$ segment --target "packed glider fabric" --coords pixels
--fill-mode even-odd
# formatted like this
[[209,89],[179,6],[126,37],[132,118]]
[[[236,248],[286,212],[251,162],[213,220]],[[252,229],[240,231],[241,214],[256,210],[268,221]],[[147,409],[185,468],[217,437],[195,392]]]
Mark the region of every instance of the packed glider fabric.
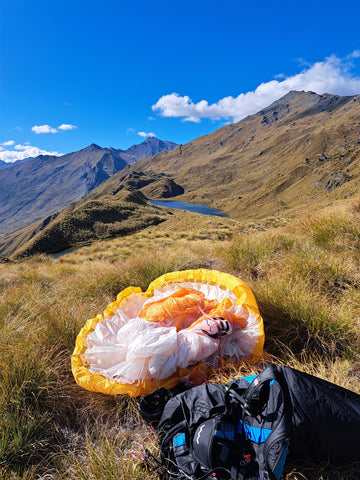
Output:
[[170,389],[180,381],[193,386],[205,381],[209,366],[219,365],[219,361],[238,361],[243,359],[255,364],[262,357],[264,338],[263,323],[254,297],[248,285],[234,276],[213,270],[200,269],[174,272],[163,275],[150,284],[145,293],[139,287],[130,287],[119,293],[117,300],[109,305],[103,314],[89,320],[78,335],[72,359],[72,370],[76,381],[80,386],[89,390],[112,394],[144,395],[162,386]]

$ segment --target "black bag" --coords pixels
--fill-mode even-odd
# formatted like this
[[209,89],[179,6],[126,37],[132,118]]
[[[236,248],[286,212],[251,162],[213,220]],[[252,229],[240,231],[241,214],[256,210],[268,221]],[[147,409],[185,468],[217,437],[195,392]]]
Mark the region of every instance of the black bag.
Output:
[[270,366],[263,371],[252,383],[247,389],[244,395],[247,402],[254,402],[254,398],[267,396],[266,392],[260,392],[273,380],[279,383],[285,400],[288,418],[286,422],[291,422],[291,451],[298,456],[307,457],[315,461],[319,461],[330,458],[334,461],[342,462],[352,458],[360,460],[360,395],[319,378],[288,367]]
[[[158,429],[161,452],[159,475],[163,479],[198,479],[241,480],[245,479],[276,480],[280,479],[289,450],[294,458],[308,457],[315,461],[330,458],[334,460],[360,459],[360,396],[333,384],[288,367],[278,367],[271,365],[257,376],[235,380],[226,385],[206,384],[181,393],[169,399],[165,394],[165,405],[157,404],[158,414],[162,411]],[[144,397],[143,402],[151,405],[151,396]]]

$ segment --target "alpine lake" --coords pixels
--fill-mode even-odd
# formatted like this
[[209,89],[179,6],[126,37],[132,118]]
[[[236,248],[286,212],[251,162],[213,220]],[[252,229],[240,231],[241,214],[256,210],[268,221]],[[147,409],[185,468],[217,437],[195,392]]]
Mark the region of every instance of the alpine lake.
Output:
[[201,214],[206,215],[210,215],[222,217],[226,217],[227,216],[219,211],[219,210],[212,208],[205,204],[197,203],[184,202],[180,201],[168,200],[162,200],[160,201],[148,201],[153,205],[157,206],[183,210]]

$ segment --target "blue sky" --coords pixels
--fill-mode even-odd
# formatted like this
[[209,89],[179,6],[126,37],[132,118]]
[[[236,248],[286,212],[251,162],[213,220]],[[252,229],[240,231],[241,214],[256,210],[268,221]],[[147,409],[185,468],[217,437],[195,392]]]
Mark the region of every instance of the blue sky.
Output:
[[302,1],[184,0],[179,1],[67,0],[58,1],[30,0],[0,0],[0,160],[11,161],[45,152],[66,153],[84,148],[92,142],[104,147],[125,148],[141,142],[149,135],[182,144],[259,110],[292,89],[334,93],[343,95],[360,93],[360,44],[359,23],[360,5],[358,1]]

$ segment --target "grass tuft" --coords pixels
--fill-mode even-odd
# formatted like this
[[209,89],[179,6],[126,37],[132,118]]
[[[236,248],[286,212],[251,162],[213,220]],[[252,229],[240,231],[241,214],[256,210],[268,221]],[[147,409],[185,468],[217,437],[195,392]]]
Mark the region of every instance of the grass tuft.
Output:
[[340,355],[355,351],[357,344],[357,336],[355,332],[354,319],[350,318],[328,305],[324,299],[309,290],[305,290],[295,282],[288,282],[283,280],[277,281],[273,277],[257,288],[255,294],[264,319],[266,332],[267,346],[273,354],[277,351],[281,343],[286,345],[296,356],[307,351],[327,356]]

